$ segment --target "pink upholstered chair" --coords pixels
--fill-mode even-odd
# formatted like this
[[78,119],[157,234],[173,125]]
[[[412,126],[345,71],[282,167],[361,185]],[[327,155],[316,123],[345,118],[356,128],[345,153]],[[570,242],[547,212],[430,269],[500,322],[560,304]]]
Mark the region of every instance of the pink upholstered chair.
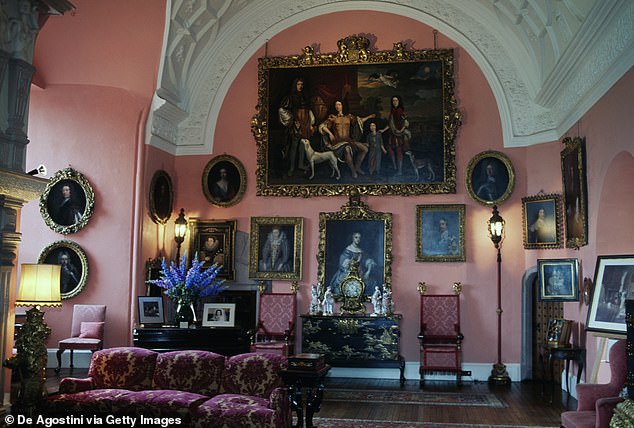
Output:
[[457,383],[461,385],[461,345],[463,338],[460,328],[460,305],[459,294],[430,295],[420,294],[420,332],[418,338],[420,342],[420,384],[423,385],[425,373],[442,372],[456,373]]
[[270,353],[287,356],[294,353],[295,328],[296,318],[296,293],[262,293],[260,297],[258,323],[252,339],[251,352],[261,352]]
[[73,369],[73,356],[74,350],[89,350],[93,352],[103,349],[103,343],[106,309],[106,305],[82,305],[78,304],[73,306],[73,313],[70,338],[59,341],[58,346],[57,357],[58,365],[55,371],[58,373],[61,369],[61,359],[62,355],[65,350],[70,350],[70,368]]
[[578,406],[576,411],[569,411],[562,413],[561,418],[562,427],[567,428],[608,428],[612,415],[617,404],[624,400],[619,396],[625,385],[627,374],[626,341],[620,340],[612,345],[609,354],[610,369],[611,375],[610,382],[606,384],[581,384],[577,385]]

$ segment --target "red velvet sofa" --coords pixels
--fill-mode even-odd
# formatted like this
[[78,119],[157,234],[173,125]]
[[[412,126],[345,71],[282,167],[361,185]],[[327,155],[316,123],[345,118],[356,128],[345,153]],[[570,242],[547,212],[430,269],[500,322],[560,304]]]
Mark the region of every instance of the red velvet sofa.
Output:
[[167,426],[218,427],[291,427],[291,415],[287,393],[278,372],[287,367],[287,360],[284,356],[261,353],[250,353],[227,357],[210,352],[189,350],[160,353],[141,348],[123,347],[101,350],[93,354],[87,378],[66,378],[61,381],[58,393],[50,395],[45,402],[45,413],[53,415],[106,415],[135,417],[137,426],[145,421],[140,418],[152,418],[151,423],[168,423]]

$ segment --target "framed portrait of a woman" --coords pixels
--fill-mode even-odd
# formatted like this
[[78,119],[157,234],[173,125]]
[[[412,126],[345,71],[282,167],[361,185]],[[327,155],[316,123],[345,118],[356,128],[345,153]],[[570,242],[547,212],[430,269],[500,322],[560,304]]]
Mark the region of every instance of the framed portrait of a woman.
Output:
[[75,233],[86,226],[94,210],[95,196],[92,187],[86,178],[80,173],[72,168],[67,168],[57,172],[52,176],[41,197],[39,205],[41,214],[46,224],[56,232],[64,234]]
[[392,214],[371,211],[368,206],[355,197],[351,197],[349,202],[343,206],[339,212],[329,213],[320,213],[320,235],[318,256],[318,280],[324,291],[330,287],[331,291],[337,299],[341,298],[341,283],[350,272],[351,260],[357,260],[358,274],[363,281],[365,286],[364,292],[366,299],[370,297],[377,286],[383,286],[387,289],[391,289],[392,235]]
[[60,276],[60,293],[62,299],[68,299],[79,294],[86,285],[88,276],[88,263],[86,255],[82,248],[77,243],[67,240],[61,240],[52,243],[43,249],[39,256],[38,261],[39,264],[49,264],[60,265],[61,269]]
[[251,217],[249,274],[250,278],[266,280],[301,280],[302,272],[302,258],[303,218],[299,217]]
[[529,249],[554,248],[562,248],[561,207],[561,195],[553,194],[548,195],[544,194],[522,198],[523,216],[523,226],[524,248]]
[[237,204],[242,198],[246,189],[246,170],[240,161],[233,156],[224,154],[215,157],[209,161],[204,170],[202,177],[202,185],[203,191],[208,201],[215,206],[222,207],[227,207]]
[[499,205],[509,197],[513,190],[515,182],[515,175],[513,166],[509,158],[503,153],[496,151],[484,151],[475,156],[469,163],[467,167],[466,178],[466,187],[469,194],[474,200],[484,205]]

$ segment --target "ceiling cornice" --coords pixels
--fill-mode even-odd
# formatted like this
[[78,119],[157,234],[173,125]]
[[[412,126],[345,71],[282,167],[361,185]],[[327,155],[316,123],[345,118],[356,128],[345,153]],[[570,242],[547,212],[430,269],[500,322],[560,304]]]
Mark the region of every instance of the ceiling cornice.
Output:
[[406,16],[429,25],[454,40],[473,57],[489,83],[498,105],[505,147],[525,146],[559,139],[634,63],[634,2],[627,0],[583,0],[577,3],[524,1],[519,8],[514,0],[481,0],[465,2],[461,0],[394,1],[360,0],[337,1],[331,0],[227,0],[216,6],[217,2],[193,2],[185,0],[168,1],[168,16],[159,79],[149,124],[148,143],[176,155],[211,153],[216,121],[222,104],[231,84],[248,60],[272,37],[283,30],[312,17],[344,10],[372,10]]

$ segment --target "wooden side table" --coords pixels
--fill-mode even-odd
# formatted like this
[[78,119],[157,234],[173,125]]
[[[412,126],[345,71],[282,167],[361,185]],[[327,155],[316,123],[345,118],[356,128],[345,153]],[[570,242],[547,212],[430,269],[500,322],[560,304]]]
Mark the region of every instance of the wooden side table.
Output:
[[555,360],[565,361],[566,379],[566,389],[568,393],[570,393],[568,372],[569,372],[570,361],[575,361],[578,367],[577,374],[577,382],[578,384],[584,368],[586,356],[586,349],[572,346],[560,347],[555,347],[547,345],[542,345],[540,352],[540,358],[542,370],[542,377],[545,381],[545,375],[544,375],[546,364],[548,365],[551,385],[551,402],[552,402],[554,391],[554,379],[553,366]]
[[[297,413],[298,422],[296,428],[304,428],[304,403],[306,408],[305,421],[306,428],[313,428],[312,418],[315,412],[319,412],[324,389],[324,380],[331,367],[327,365],[317,371],[305,370],[284,370],[280,371],[280,375],[287,386],[291,408]],[[306,402],[303,401],[304,390],[306,393]]]

